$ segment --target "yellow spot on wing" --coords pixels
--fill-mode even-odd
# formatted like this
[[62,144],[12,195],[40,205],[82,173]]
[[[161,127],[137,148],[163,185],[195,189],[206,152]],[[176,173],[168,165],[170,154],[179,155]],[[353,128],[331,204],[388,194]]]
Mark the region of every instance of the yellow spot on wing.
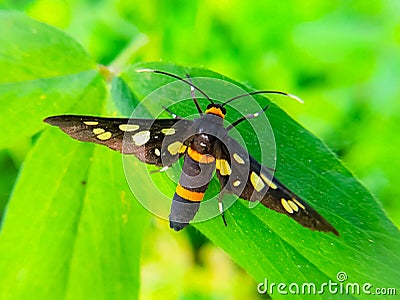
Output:
[[161,134],[162,133],[165,135],[171,135],[175,134],[175,129],[173,128],[165,128],[161,130]]
[[99,124],[99,122],[95,121],[84,121],[83,123],[86,125],[91,126],[95,126]]
[[216,168],[221,172],[219,173],[223,176],[230,175],[231,173],[231,169],[229,163],[224,159],[217,159],[216,162]]
[[179,148],[179,153],[185,153],[185,152],[187,148],[187,146],[186,145],[182,145],[180,149]]
[[133,141],[135,145],[140,146],[141,146],[147,143],[150,139],[150,132],[148,131],[141,131],[132,136]]
[[240,164],[245,164],[245,162],[237,153],[233,153],[233,157],[236,162]]
[[292,214],[294,212],[292,208],[289,204],[287,200],[283,198],[281,198],[281,203],[284,208],[288,213]]
[[257,192],[260,192],[265,186],[265,185],[261,178],[253,171],[252,171],[250,176],[250,180],[254,188]]
[[178,141],[171,143],[167,148],[168,152],[172,155],[176,155],[178,152],[181,153],[180,151],[183,145],[180,141]]
[[236,187],[238,187],[241,183],[241,181],[239,180],[237,180],[233,182],[233,186]]
[[299,208],[293,201],[289,200],[287,201],[290,206],[293,210],[293,211],[298,212],[299,210]]
[[260,175],[264,182],[268,185],[273,189],[277,189],[277,185],[276,184],[272,182],[272,180],[268,178],[265,174],[261,173],[260,174]]
[[140,127],[139,125],[129,124],[121,124],[120,123],[119,128],[121,131],[129,132],[138,130]]
[[305,208],[303,204],[296,199],[294,198],[292,198],[293,202],[295,202],[298,206],[304,210],[305,210]]
[[112,133],[110,132],[105,132],[97,136],[97,138],[104,141],[105,140],[107,140],[111,138],[112,137]]
[[101,134],[105,132],[105,130],[101,128],[95,128],[94,130],[93,128],[93,132],[96,136],[97,135]]

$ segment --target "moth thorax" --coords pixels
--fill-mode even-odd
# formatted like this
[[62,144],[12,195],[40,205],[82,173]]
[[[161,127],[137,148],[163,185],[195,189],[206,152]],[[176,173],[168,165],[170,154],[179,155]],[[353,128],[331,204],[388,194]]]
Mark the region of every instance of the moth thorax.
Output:
[[197,134],[195,135],[191,146],[195,150],[200,153],[203,154],[211,153],[216,140],[216,138],[212,135],[205,133],[200,133],[202,134]]
[[207,107],[206,114],[212,114],[220,117],[223,118],[225,117],[226,111],[224,107],[215,105],[211,105]]

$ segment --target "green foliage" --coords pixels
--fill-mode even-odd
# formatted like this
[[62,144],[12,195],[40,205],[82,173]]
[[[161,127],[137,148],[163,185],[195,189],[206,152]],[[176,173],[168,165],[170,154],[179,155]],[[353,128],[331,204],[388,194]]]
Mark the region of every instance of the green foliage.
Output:
[[[95,87],[102,84],[100,78],[95,70],[96,66],[94,62],[75,41],[55,29],[26,18],[22,15],[2,12],[1,16],[2,28],[3,33],[0,38],[1,47],[0,52],[0,68],[3,73],[0,79],[0,104],[2,111],[0,118],[3,133],[7,138],[0,141],[2,148],[13,145],[17,141],[23,138],[30,137],[45,126],[38,116],[45,116],[62,110],[67,111],[80,99],[90,98],[90,93],[102,87]],[[22,116],[31,121],[28,126],[20,121]]]
[[[127,115],[140,99],[170,80],[157,75],[134,73],[135,67],[125,69],[112,83],[112,100],[107,93],[105,80],[97,70],[96,61],[108,63],[114,59],[117,45],[129,44],[131,36],[124,34],[130,29],[137,41],[137,30],[116,16],[95,29],[96,38],[110,49],[89,44],[88,48],[95,58],[86,53],[76,41],[60,31],[16,13],[2,12],[0,18],[2,33],[0,37],[0,123],[3,129],[0,144],[4,156],[18,167],[22,155],[15,149],[29,143],[31,136],[33,146],[25,158],[3,219],[0,240],[0,298],[24,299],[33,295],[37,298],[136,298],[138,293],[140,252],[150,216],[133,197],[125,182],[120,155],[102,147],[78,143],[54,128],[48,128],[41,120],[50,115],[70,113],[82,114]],[[295,89],[302,88],[306,99],[315,97],[312,87],[330,85],[305,112],[315,109],[319,113],[315,118],[303,117],[305,124],[317,125],[315,131],[325,135],[336,150],[343,150],[345,158],[353,157],[356,166],[367,165],[379,156],[387,166],[391,166],[393,158],[386,147],[384,126],[375,128],[368,122],[377,103],[366,109],[360,105],[347,108],[353,113],[341,119],[337,113],[338,107],[347,107],[342,98],[348,92],[362,104],[364,95],[358,96],[357,90],[337,90],[337,80],[349,81],[354,77],[364,81],[371,72],[374,86],[378,91],[384,77],[395,86],[396,75],[380,77],[371,69],[368,73],[359,71],[364,52],[361,46],[370,42],[362,32],[359,40],[353,40],[348,27],[340,26],[343,16],[337,12],[330,14],[328,23],[320,21],[319,26],[298,26],[295,37],[287,39],[296,21],[312,19],[332,8],[333,4],[315,5],[288,19],[286,6],[258,3],[250,10],[244,3],[229,12],[219,3],[212,11],[200,10],[200,4],[194,4],[203,15],[196,19],[196,11],[189,4],[168,5],[161,1],[151,1],[146,9],[121,0],[118,9],[121,15],[138,21],[150,36],[150,46],[140,51],[134,59],[165,59],[192,65],[192,58],[205,57],[213,68],[263,87],[269,82],[278,89],[282,84],[276,78],[288,78],[290,72],[295,74],[292,84]],[[237,201],[227,213],[228,228],[223,227],[220,217],[193,225],[227,253],[259,282],[267,277],[270,282],[324,282],[335,279],[337,272],[346,271],[351,282],[369,282],[378,287],[399,287],[399,232],[388,219],[378,203],[340,162],[322,142],[294,121],[273,103],[267,115],[275,132],[278,156],[277,177],[309,202],[339,230],[341,237],[306,230],[286,217],[259,206],[250,210],[244,201]],[[221,78],[219,74],[202,69],[159,63],[139,65],[150,66],[180,74]],[[323,25],[337,28],[336,33],[328,38],[329,48],[318,46],[319,39],[325,32]],[[391,104],[392,112],[378,112],[379,123],[398,125],[389,116],[395,113],[397,105]],[[381,136],[383,145],[366,155],[370,135]],[[311,65],[297,57],[330,58],[327,69],[318,63]],[[169,193],[174,192],[168,178],[157,174],[155,181]],[[70,30],[85,41],[87,26],[72,24]],[[188,34],[187,29],[194,20],[213,20],[197,27],[197,32]],[[348,140],[356,134],[365,141],[354,148],[346,148]],[[354,46],[350,52],[341,54],[340,38]],[[165,40],[159,41],[152,27],[165,30]],[[377,99],[393,98],[394,92],[384,90],[383,95],[375,93]],[[355,58],[346,73],[338,66],[347,65],[346,55]],[[329,130],[317,120],[330,120],[338,125]],[[89,0],[84,20],[93,18],[92,4]],[[272,19],[251,12],[275,11]],[[275,62],[282,58],[294,69],[283,68]],[[176,106],[177,114],[186,115],[188,106]],[[334,94],[337,105],[325,101],[329,93]],[[143,196],[151,200],[154,195],[143,186]],[[110,4],[105,1],[93,10],[109,9]],[[268,34],[258,23],[260,18],[268,24]],[[375,175],[371,175],[372,186],[381,189]],[[248,34],[251,30],[261,40],[248,40]],[[286,45],[278,55],[272,49],[278,45]],[[195,41],[183,42],[182,37],[196,36]],[[166,12],[163,18],[154,13],[158,8]],[[384,60],[377,59],[374,63],[384,69]],[[363,16],[372,12],[360,5]],[[352,123],[349,116],[361,119],[361,123]],[[260,156],[259,149],[251,148],[254,156]],[[239,132],[246,134],[248,129],[244,125]],[[171,18],[175,12],[185,18]],[[254,24],[250,31],[243,23]],[[140,184],[144,174],[139,173],[137,178]],[[220,33],[215,36],[207,36],[210,31]],[[380,36],[372,31],[371,35],[379,40]],[[217,186],[213,185],[210,192],[217,192]],[[37,1],[37,7],[49,1]],[[259,97],[260,102],[269,103],[267,99]],[[264,60],[256,73],[261,56]],[[393,189],[386,194],[398,195]],[[392,171],[394,179],[400,173]],[[11,172],[10,178],[15,179],[15,172]],[[153,107],[146,107],[150,115]],[[40,10],[31,9],[31,15]]]
[[[267,271],[269,280],[273,282],[321,282],[335,281],[337,272],[345,271],[354,282],[371,282],[375,286],[396,286],[399,274],[400,257],[397,252],[389,250],[400,246],[400,235],[371,194],[363,187],[322,142],[299,125],[273,103],[268,103],[273,107],[266,112],[275,134],[278,157],[276,176],[305,199],[334,224],[342,236],[338,238],[331,234],[323,234],[300,227],[295,222],[261,206],[249,210],[245,201],[236,202],[227,212],[227,221],[229,225],[226,229],[219,217],[193,225],[217,245],[223,248],[238,263],[257,280],[261,283]],[[221,78],[221,75],[200,69],[186,68],[159,63],[135,66],[120,75],[134,91],[141,96],[149,94],[154,90],[166,84],[166,79],[157,74],[143,79],[143,74],[134,72],[137,67],[141,67],[165,70],[183,76],[187,73],[194,77],[201,76]],[[177,114],[184,115],[187,109],[181,105],[173,109]],[[252,138],[243,127],[238,130],[246,137],[246,142]],[[160,185],[166,185],[169,178],[157,178]],[[252,155],[261,156],[260,152],[250,145]],[[261,106],[265,105],[267,99],[260,97]]]
[[[121,298],[125,299],[136,298],[139,282],[139,261],[142,238],[150,217],[132,196],[125,183],[120,156],[116,153],[75,142],[53,129],[48,128],[38,138],[26,159],[10,199],[0,238],[1,299],[5,299],[48,298]],[[44,128],[42,121],[46,116],[64,111],[100,113],[106,94],[103,80],[93,64],[88,57],[82,50],[78,51],[76,42],[58,31],[18,14],[10,13],[0,13],[1,28],[7,27],[9,37],[28,34],[32,30],[37,33],[33,38],[35,45],[33,52],[26,51],[32,62],[60,57],[68,53],[74,53],[72,58],[83,63],[79,68],[75,68],[68,59],[57,63],[55,67],[45,71],[33,64],[20,65],[18,59],[20,54],[14,49],[21,49],[28,41],[15,39],[2,48],[0,67],[3,71],[0,89],[3,109],[0,116],[3,132],[2,147],[8,147],[25,137],[33,134]],[[7,83],[8,76],[16,73],[21,75],[12,79],[18,83]],[[51,49],[51,55],[43,56],[47,49]],[[16,60],[15,68],[11,63]]]

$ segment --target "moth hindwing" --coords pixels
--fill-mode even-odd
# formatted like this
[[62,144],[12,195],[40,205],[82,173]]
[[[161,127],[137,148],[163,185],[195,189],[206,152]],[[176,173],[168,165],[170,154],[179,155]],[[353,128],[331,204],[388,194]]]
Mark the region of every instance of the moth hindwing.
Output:
[[[223,193],[232,193],[245,200],[252,201],[260,201],[265,207],[286,215],[305,227],[314,230],[329,232],[339,235],[338,231],[323,217],[300,197],[280,182],[268,168],[262,165],[256,160],[236,141],[228,135],[229,130],[244,121],[258,116],[260,112],[240,118],[225,128],[223,122],[226,112],[225,104],[244,96],[263,93],[275,93],[289,95],[281,92],[267,91],[251,92],[231,98],[220,104],[216,103],[189,80],[167,72],[148,69],[142,69],[137,72],[153,72],[169,76],[180,80],[191,86],[192,98],[201,116],[193,121],[180,118],[168,119],[141,119],[109,118],[67,115],[55,116],[44,119],[48,123],[56,126],[72,137],[80,141],[97,143],[126,154],[132,154],[145,163],[165,168],[177,161],[179,157],[184,156],[184,161],[181,175],[172,200],[169,219],[171,228],[178,231],[186,227],[195,216],[215,170],[219,180],[221,189],[220,198],[220,211],[223,217]],[[204,113],[196,99],[194,91],[200,92],[210,103]],[[269,107],[265,106],[264,111]]]

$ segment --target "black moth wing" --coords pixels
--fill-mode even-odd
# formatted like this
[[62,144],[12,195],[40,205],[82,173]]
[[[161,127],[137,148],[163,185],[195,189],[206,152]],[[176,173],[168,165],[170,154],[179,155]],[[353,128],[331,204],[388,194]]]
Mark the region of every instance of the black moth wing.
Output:
[[[216,172],[221,184],[221,191],[224,187],[228,193],[232,193],[245,200],[254,201],[260,201],[266,207],[286,215],[290,217],[303,226],[313,230],[328,232],[332,232],[336,235],[339,235],[338,231],[324,218],[302,199],[291,191],[273,176],[272,172],[254,159],[238,142],[228,136],[223,142],[218,143],[216,153],[217,160],[220,159],[221,163],[217,167]],[[230,170],[223,166],[225,161],[229,164]]]
[[179,140],[183,143],[183,138],[187,129],[192,125],[192,121],[179,119],[139,119],[117,118],[109,118],[88,116],[66,115],[47,117],[44,121],[50,124],[58,127],[74,139],[85,142],[90,142],[103,145],[125,154],[133,154],[140,160],[148,164],[153,164],[159,166],[164,166],[166,161],[170,164],[176,161],[183,153],[177,151],[172,154],[167,151],[166,147],[162,148],[165,137],[170,136],[174,136],[174,140]]

